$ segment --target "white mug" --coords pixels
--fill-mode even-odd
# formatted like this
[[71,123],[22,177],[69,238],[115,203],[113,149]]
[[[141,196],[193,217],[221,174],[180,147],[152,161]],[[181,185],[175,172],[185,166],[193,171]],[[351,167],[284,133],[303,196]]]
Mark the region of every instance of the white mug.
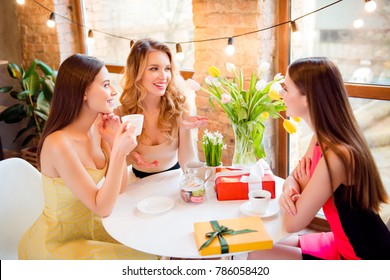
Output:
[[269,191],[263,190],[253,190],[248,193],[248,196],[252,211],[253,212],[257,214],[262,214],[266,213],[271,197],[271,193]]
[[141,134],[143,126],[144,119],[144,115],[142,114],[129,114],[131,115],[126,115],[121,117],[122,122],[126,122],[127,121],[136,127],[135,133],[137,136]]
[[190,162],[186,164],[185,165],[184,172],[185,174],[189,174],[196,173],[196,176],[200,179],[205,183],[209,180],[213,173],[213,172],[212,168],[205,166],[207,165],[203,162]]

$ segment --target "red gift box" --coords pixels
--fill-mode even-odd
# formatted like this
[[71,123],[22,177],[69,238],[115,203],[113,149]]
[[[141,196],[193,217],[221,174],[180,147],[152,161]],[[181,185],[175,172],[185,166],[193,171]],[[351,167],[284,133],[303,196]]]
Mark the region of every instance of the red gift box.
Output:
[[[215,187],[218,200],[248,200],[249,186],[247,182],[240,182],[242,176],[249,176],[250,173],[241,169],[231,168],[221,167],[223,168],[216,168],[216,172]],[[266,174],[260,179],[262,180],[261,187],[257,188],[269,191],[271,194],[271,198],[275,198],[275,182],[273,174]],[[223,172],[226,174],[221,174],[218,176],[218,172]]]

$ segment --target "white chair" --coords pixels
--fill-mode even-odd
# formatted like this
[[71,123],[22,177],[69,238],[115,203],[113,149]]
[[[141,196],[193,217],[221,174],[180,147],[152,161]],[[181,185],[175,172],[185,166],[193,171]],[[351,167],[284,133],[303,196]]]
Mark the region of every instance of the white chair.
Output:
[[41,175],[39,171],[26,161],[19,158],[11,158],[0,161],[0,259],[18,259],[17,248],[20,240],[22,236],[26,231],[35,221],[42,212],[44,204]]

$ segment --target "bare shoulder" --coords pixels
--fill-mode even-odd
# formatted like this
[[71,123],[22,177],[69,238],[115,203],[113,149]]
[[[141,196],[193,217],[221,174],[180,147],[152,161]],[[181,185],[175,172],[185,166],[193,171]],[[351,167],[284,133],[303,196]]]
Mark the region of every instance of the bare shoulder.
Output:
[[[342,184],[347,184],[347,176],[346,174],[348,169],[350,165],[351,160],[349,151],[347,147],[342,145],[337,145],[336,148],[339,151],[340,155],[333,150],[329,148],[326,152],[327,159],[329,164],[330,171],[332,175],[332,179],[334,182],[333,186],[337,187],[339,184],[344,183]],[[342,158],[340,156],[347,160],[344,162]]]
[[65,132],[61,131],[56,131],[47,136],[43,144],[42,151],[44,153],[48,152],[51,154],[55,154],[62,153],[66,151],[71,147],[72,147],[72,142],[70,137]]
[[56,131],[45,138],[40,155],[40,159],[42,172],[48,176],[53,177],[59,177],[58,166],[62,164],[64,158],[71,157],[75,158],[75,151],[72,142],[71,138],[67,134],[62,131]]

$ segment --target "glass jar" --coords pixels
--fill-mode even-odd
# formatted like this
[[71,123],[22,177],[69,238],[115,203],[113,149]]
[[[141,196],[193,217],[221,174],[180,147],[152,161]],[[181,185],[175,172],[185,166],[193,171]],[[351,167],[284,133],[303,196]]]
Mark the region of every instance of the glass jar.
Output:
[[204,200],[206,196],[206,191],[204,183],[205,182],[198,177],[197,178],[197,174],[191,173],[186,173],[188,174],[183,174],[181,179],[180,186],[180,192],[181,200],[186,203],[202,203]]

